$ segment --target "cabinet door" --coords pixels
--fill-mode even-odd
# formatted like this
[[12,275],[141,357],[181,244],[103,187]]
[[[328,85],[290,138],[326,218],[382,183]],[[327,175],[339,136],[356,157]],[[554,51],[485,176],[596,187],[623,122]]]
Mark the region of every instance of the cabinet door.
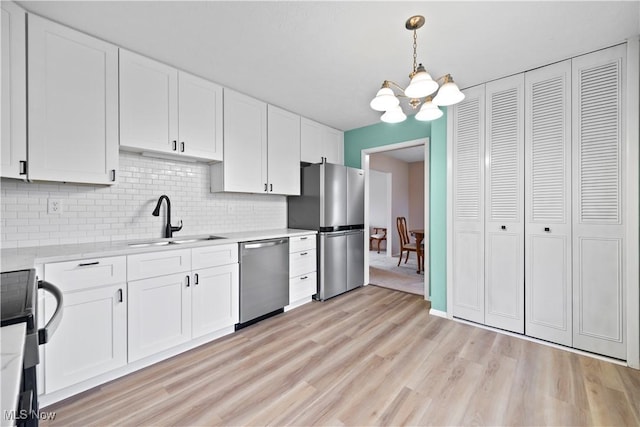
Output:
[[[26,122],[26,49],[25,30],[26,16],[25,11],[14,4],[9,2],[1,2],[2,21],[1,58],[2,87],[1,122],[1,139],[0,176],[11,178],[26,178],[27,143],[26,138],[27,127]],[[20,162],[24,162],[21,168]]]
[[43,180],[103,184],[114,183],[118,160],[118,47],[33,15],[29,15],[28,28],[28,80],[29,178],[33,180]]
[[572,297],[571,266],[571,111],[571,61],[569,60],[525,73],[525,206],[526,212],[525,235],[525,283],[526,290],[525,331],[527,335],[568,346],[572,346],[572,322],[571,301]]
[[129,282],[128,287],[129,296],[128,313],[128,358],[129,362],[141,359],[183,343],[191,339],[191,279],[189,273],[176,274]]
[[[62,320],[55,333],[55,338],[45,345],[45,364],[46,392],[50,393],[126,365],[127,361],[127,300],[126,287],[124,283],[83,291],[64,293],[64,310]],[[46,318],[50,318],[56,307],[54,299],[45,298]]]
[[300,139],[301,145],[301,153],[300,157],[302,162],[313,163],[320,163],[323,161],[324,153],[323,143],[324,135],[324,130],[322,125],[316,122],[310,120],[303,117],[301,120],[301,135]]
[[224,94],[224,162],[223,169],[224,191],[255,193],[264,193],[267,186],[267,109],[266,103],[236,92],[225,89]]
[[524,170],[524,73],[489,83],[485,85],[486,107],[486,134],[485,138],[486,152],[485,163],[486,167],[485,178],[486,185],[485,212],[485,324],[518,333],[524,332]]
[[626,79],[626,46],[622,45],[572,59],[572,97],[573,225],[573,345],[577,348],[626,360],[625,327],[625,297],[624,276],[625,266],[624,243],[625,235],[623,190],[626,176],[624,144],[625,136],[624,110],[624,83]]
[[239,287],[238,264],[227,265],[194,271],[194,283],[192,293],[192,323],[193,339],[234,325],[239,322]]
[[268,173],[269,193],[289,195],[300,195],[300,116],[270,105],[268,105],[268,136],[267,140],[268,146]]
[[177,105],[178,99],[177,70],[161,63],[125,50],[120,49],[120,147],[143,151],[145,150],[168,153],[177,152],[178,148],[178,128]]
[[324,138],[323,142],[324,156],[328,163],[343,164],[344,148],[344,136],[343,132],[325,126]]
[[453,227],[453,276],[452,280],[453,292],[453,312],[454,316],[484,324],[484,165],[484,84],[464,91],[466,98],[453,108],[452,116],[453,124]]
[[216,84],[186,73],[180,72],[178,76],[179,85],[178,96],[179,140],[179,151],[186,155],[206,160],[223,160],[223,115],[222,111],[223,107],[222,87]]

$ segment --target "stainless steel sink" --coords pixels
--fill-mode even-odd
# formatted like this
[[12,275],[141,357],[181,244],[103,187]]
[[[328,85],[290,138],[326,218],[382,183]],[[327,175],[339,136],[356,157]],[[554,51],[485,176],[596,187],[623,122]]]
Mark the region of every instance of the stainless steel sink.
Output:
[[175,239],[169,242],[172,244],[180,244],[197,242],[202,241],[216,240],[221,239],[225,239],[225,237],[211,235],[211,236],[189,239]]
[[173,242],[167,241],[160,241],[158,242],[145,242],[129,243],[128,246],[134,248],[140,247],[157,246],[161,246],[168,245]]
[[193,243],[201,241],[207,241],[212,240],[225,239],[225,237],[211,235],[209,236],[196,238],[186,239],[176,239],[168,241],[167,240],[159,241],[133,242],[128,244],[129,247],[134,248],[154,246],[161,246],[175,244],[182,244]]

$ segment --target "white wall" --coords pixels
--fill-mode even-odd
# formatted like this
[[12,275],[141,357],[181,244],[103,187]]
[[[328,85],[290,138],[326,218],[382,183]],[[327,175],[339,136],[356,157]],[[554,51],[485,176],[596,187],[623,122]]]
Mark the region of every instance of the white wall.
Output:
[[380,171],[392,173],[392,201],[391,216],[393,230],[388,230],[387,239],[392,239],[393,255],[398,255],[400,246],[398,233],[396,227],[396,217],[403,216],[408,219],[409,213],[409,170],[408,163],[380,153],[375,153],[370,155],[370,169],[374,169]]
[[[171,198],[173,224],[178,225],[183,219],[184,227],[178,235],[187,235],[276,228],[284,228],[287,224],[287,205],[285,196],[240,194],[214,194],[209,192],[209,168],[207,164],[164,160],[144,157],[134,153],[121,152],[118,183],[112,186],[98,186],[57,183],[26,183],[16,180],[2,179],[0,184],[1,240],[2,248],[8,248],[103,241],[162,237],[165,220],[165,207],[161,208],[160,218],[151,215],[159,195],[166,194]],[[47,198],[56,198],[63,202],[63,214],[47,214]]]
[[[370,169],[370,186],[369,195],[370,199],[369,212],[369,219],[371,226],[386,227],[391,223],[389,215],[388,190],[388,180],[391,174]],[[387,242],[380,242],[380,248],[386,249]],[[388,235],[394,231],[389,228],[387,231]]]
[[424,229],[424,210],[425,206],[424,197],[424,161],[420,161],[418,162],[413,162],[408,164],[409,170],[408,184],[409,186],[409,214],[407,218],[407,223],[408,229]]

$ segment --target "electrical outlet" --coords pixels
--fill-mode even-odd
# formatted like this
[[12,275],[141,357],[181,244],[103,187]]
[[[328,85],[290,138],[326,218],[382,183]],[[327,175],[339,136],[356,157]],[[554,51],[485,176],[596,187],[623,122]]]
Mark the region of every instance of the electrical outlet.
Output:
[[48,198],[48,213],[51,214],[62,214],[63,210],[63,203],[61,199]]

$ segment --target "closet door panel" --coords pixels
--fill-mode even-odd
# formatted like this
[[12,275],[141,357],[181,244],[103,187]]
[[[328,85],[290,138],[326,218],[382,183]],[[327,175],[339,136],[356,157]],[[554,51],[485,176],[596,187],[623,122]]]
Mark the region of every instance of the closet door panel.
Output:
[[485,324],[519,333],[524,333],[524,217],[523,213],[524,179],[524,75],[520,74],[486,84],[486,149],[485,248]]
[[484,324],[484,145],[484,85],[464,90],[465,100],[453,108],[453,189],[454,193],[453,210],[453,275],[452,279],[453,293],[453,316]]
[[626,78],[626,47],[622,45],[572,59],[573,107],[573,246],[574,254],[573,267],[574,281],[573,304],[574,325],[573,344],[577,348],[621,359],[626,359],[624,296],[624,280],[625,256],[623,252],[625,233],[623,218],[624,202],[622,198],[625,177],[623,144],[625,127],[623,122],[624,92],[623,83]]
[[535,337],[568,346],[572,346],[571,220],[571,61],[569,60],[525,73],[525,170],[526,182],[525,201],[526,211],[525,242],[526,334]]

